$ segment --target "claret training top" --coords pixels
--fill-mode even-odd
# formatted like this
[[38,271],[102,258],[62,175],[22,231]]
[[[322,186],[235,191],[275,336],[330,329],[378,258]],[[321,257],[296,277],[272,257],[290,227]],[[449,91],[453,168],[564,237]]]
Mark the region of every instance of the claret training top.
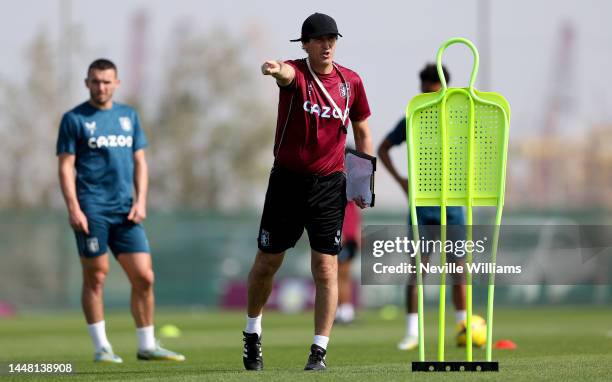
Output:
[[[341,116],[316,83],[307,66],[306,59],[284,61],[295,69],[295,77],[291,84],[280,88],[277,124],[274,148],[275,164],[301,174],[315,174],[323,176],[344,170],[344,153],[347,130],[343,128]],[[358,74],[351,70],[336,64],[332,72],[328,74],[316,74],[342,113],[347,113],[346,128],[350,120],[361,121],[369,117],[371,113],[362,81]],[[348,111],[346,109],[346,96],[349,96]]]

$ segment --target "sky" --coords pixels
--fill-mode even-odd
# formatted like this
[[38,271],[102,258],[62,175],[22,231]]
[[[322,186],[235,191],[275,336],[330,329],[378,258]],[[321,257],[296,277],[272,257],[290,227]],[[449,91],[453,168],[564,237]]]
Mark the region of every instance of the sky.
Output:
[[[490,0],[490,29],[488,50],[479,36],[478,8],[485,0],[407,1],[311,1],[307,2],[269,1],[107,0],[103,2],[88,0],[64,0],[71,10],[71,18],[78,28],[76,32],[88,47],[71,66],[75,73],[68,103],[75,104],[88,95],[80,84],[89,61],[102,56],[112,58],[120,68],[128,67],[130,29],[134,13],[142,9],[148,14],[149,28],[146,43],[148,61],[146,91],[152,97],[159,97],[163,90],[157,81],[163,74],[172,32],[177,24],[190,20],[200,32],[222,26],[236,37],[245,39],[251,47],[247,63],[256,74],[262,62],[267,59],[303,57],[300,46],[287,40],[299,36],[302,20],[315,11],[330,14],[336,19],[342,36],[337,48],[336,61],[358,72],[363,80],[372,111],[370,122],[375,148],[401,116],[407,103],[418,91],[418,72],[426,61],[433,61],[438,48],[447,38],[459,36],[472,40],[481,49],[481,67],[490,73],[489,88],[483,90],[499,92],[507,98],[512,108],[511,141],[540,132],[551,95],[560,89],[570,95],[571,106],[564,110],[565,129],[572,135],[594,124],[612,122],[612,83],[608,71],[612,64],[612,2],[603,0]],[[44,31],[54,43],[59,43],[62,0],[0,0],[0,46],[4,52],[0,72],[0,81],[25,81],[25,48],[38,32]],[[467,84],[472,63],[471,53],[465,47],[452,46],[443,57],[452,74],[452,86],[462,87]],[[569,23],[575,31],[575,41],[569,56],[568,76],[556,79],[555,74],[564,73],[558,62],[563,23]],[[401,194],[385,171],[381,170],[377,176],[377,199],[382,206],[396,203]],[[276,104],[274,83],[261,79],[260,83],[270,97],[270,103]],[[405,148],[394,150],[393,156],[401,170],[405,170]]]

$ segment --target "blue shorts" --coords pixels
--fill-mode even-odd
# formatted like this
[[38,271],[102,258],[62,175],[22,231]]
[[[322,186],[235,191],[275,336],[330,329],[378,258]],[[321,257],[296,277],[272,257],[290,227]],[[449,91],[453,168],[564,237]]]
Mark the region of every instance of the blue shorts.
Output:
[[124,253],[132,253],[141,252],[150,253],[150,249],[147,237],[144,228],[142,224],[136,224],[127,219],[128,213],[115,213],[98,212],[94,213],[86,213],[90,235],[75,231],[75,234],[79,255],[86,257],[96,257],[105,254],[109,246],[115,256]]
[[[425,225],[440,225],[440,207],[416,207],[417,217],[418,226]],[[446,210],[447,225],[465,225],[465,219],[462,207],[447,207]],[[411,217],[408,213],[408,225],[411,225]]]
[[[419,227],[419,235],[427,240],[435,240],[440,238],[440,207],[416,207],[417,219]],[[447,223],[447,240],[455,241],[466,240],[465,219],[462,207],[446,207]],[[449,256],[452,254],[448,254],[447,260],[456,261],[461,259],[454,256]],[[408,220],[409,230],[411,225],[411,217],[409,213]]]

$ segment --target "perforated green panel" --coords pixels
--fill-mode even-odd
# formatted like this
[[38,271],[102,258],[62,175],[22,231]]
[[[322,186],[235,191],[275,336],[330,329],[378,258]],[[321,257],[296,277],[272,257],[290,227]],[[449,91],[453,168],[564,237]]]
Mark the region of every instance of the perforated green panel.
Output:
[[419,112],[416,116],[419,128],[415,130],[415,137],[418,137],[418,145],[417,166],[419,173],[417,183],[418,194],[424,197],[438,198],[441,190],[442,148],[441,134],[438,128],[438,107],[430,107]]
[[448,158],[447,177],[447,192],[446,194],[448,198],[461,198],[466,196],[468,180],[468,147],[469,133],[468,110],[469,101],[465,95],[461,94],[453,94],[447,101],[446,105],[447,109],[447,141],[448,147],[447,154]]
[[479,104],[477,101],[475,109],[476,113],[475,128],[475,177],[474,181],[475,197],[486,198],[494,198],[499,194],[500,188],[499,176],[501,169],[503,142],[504,115],[500,108],[491,105]]
[[[468,88],[449,88],[444,95],[437,93],[431,93],[420,95],[414,98],[407,110],[408,121],[407,136],[409,143],[409,162],[414,161],[415,167],[410,177],[415,183],[415,192],[414,199],[417,206],[440,206],[444,197],[447,206],[467,206],[470,195],[474,206],[496,206],[503,194],[505,171],[504,154],[507,125],[507,103],[499,94],[474,91],[482,102],[471,97]],[[473,103],[474,132],[470,133],[470,112]],[[471,195],[469,191],[469,175],[470,163],[473,173]],[[488,103],[489,98],[498,101],[497,105]],[[442,192],[442,185],[446,183],[446,191]],[[470,134],[474,135],[470,145]],[[442,167],[446,159],[446,167]]]

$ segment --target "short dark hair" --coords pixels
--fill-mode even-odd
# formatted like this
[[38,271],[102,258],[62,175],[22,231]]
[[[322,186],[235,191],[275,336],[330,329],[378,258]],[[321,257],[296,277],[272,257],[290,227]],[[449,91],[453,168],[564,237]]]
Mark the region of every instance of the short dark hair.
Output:
[[[421,82],[441,83],[437,70],[437,66],[432,63],[427,63],[425,67],[421,71],[419,75]],[[450,74],[447,70],[443,64],[442,69],[443,73],[446,80],[447,84],[450,83],[450,78],[451,80]]]
[[89,73],[93,70],[106,70],[110,69],[114,70],[117,75],[117,68],[115,64],[111,61],[107,59],[103,58],[99,58],[101,59],[97,59],[90,64],[88,68],[87,74],[89,77]]

